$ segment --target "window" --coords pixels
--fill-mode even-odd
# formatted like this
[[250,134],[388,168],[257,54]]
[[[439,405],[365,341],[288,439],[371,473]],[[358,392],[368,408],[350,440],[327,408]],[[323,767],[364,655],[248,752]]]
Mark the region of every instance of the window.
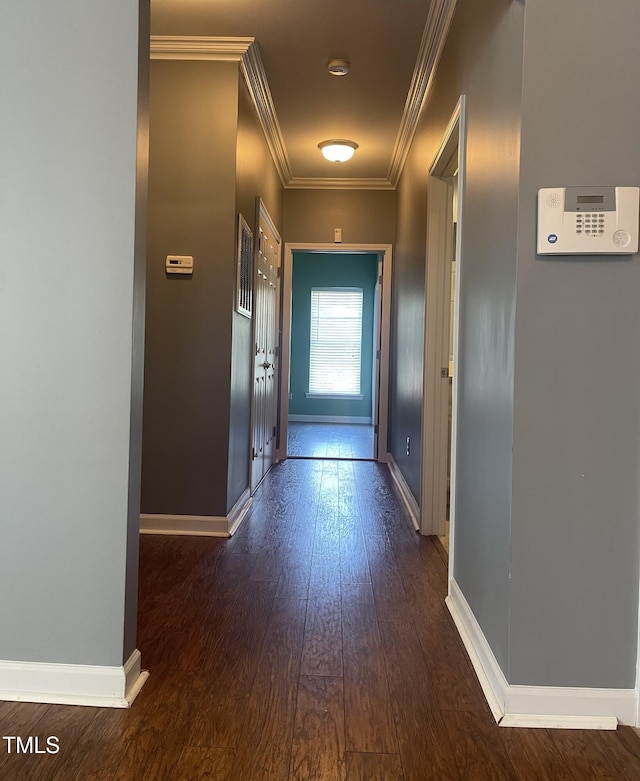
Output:
[[363,292],[362,288],[312,288],[311,295],[310,366],[309,377],[309,395],[331,395],[358,397],[360,392]]
[[253,235],[245,219],[240,213],[238,223],[237,272],[236,295],[236,311],[250,319],[252,315],[253,280]]

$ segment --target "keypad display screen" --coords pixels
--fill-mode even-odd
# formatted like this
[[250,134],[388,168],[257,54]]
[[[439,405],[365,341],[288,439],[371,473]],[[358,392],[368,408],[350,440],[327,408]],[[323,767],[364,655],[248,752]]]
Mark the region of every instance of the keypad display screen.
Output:
[[576,187],[566,188],[565,193],[565,203],[564,201],[565,212],[600,212],[615,211],[616,207],[615,194],[615,188],[607,186],[599,188],[593,187],[588,187],[580,188]]
[[577,204],[604,204],[604,195],[578,195],[577,198]]

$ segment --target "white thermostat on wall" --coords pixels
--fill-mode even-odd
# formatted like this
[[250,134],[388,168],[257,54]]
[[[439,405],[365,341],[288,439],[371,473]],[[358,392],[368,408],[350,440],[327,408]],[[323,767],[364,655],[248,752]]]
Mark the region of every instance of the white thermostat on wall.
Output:
[[167,274],[193,274],[193,256],[178,256],[168,255],[166,259],[165,269]]
[[628,187],[600,186],[587,187],[543,188],[538,191],[538,226],[537,253],[545,255],[567,255],[576,254],[585,255],[604,254],[611,255],[632,254],[638,252],[638,232],[640,216],[640,187]]

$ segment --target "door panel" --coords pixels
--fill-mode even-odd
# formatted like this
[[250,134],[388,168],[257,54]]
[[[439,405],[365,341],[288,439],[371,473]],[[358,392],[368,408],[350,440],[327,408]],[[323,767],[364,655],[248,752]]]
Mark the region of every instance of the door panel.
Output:
[[277,383],[278,333],[277,310],[281,240],[260,202],[258,224],[258,238],[255,255],[254,353],[251,482],[252,493],[274,462],[277,413]]

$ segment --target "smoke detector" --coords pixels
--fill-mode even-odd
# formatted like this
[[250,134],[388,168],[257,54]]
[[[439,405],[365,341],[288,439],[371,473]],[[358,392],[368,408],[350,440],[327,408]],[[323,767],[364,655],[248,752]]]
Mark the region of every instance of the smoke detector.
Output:
[[329,62],[327,67],[330,74],[336,76],[343,76],[348,74],[349,70],[350,64],[347,60],[341,59],[334,59]]

